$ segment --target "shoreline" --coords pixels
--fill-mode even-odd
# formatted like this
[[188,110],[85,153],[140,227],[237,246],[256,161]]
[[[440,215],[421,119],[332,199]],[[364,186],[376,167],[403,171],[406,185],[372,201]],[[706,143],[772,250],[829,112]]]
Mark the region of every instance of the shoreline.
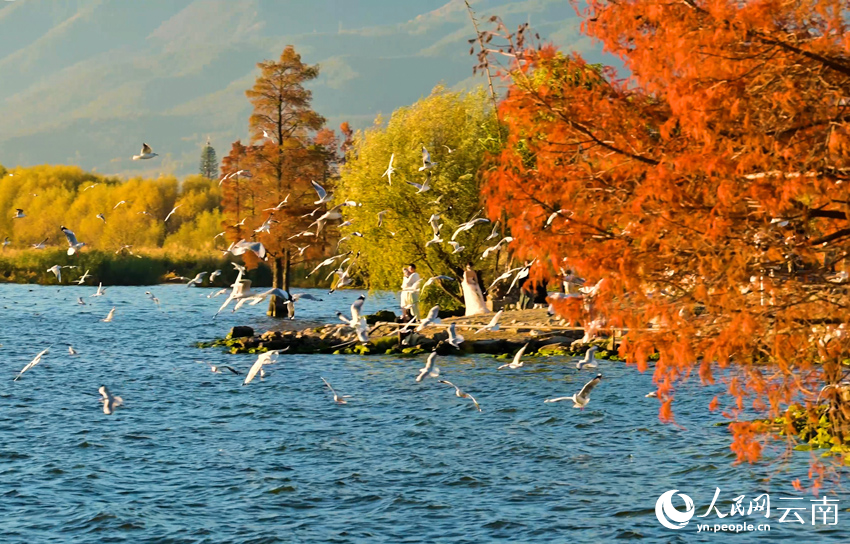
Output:
[[[542,310],[504,311],[498,331],[486,331],[476,334],[478,330],[489,322],[493,314],[448,318],[419,332],[410,334],[405,343],[401,343],[398,331],[404,324],[378,320],[386,314],[367,316],[369,324],[369,343],[359,343],[352,328],[343,323],[328,323],[317,321],[283,321],[273,329],[259,333],[249,327],[241,326],[233,327],[226,337],[196,344],[198,348],[221,347],[234,354],[282,350],[292,354],[377,355],[412,356],[434,351],[440,356],[455,355],[485,354],[503,358],[513,354],[527,343],[527,355],[556,356],[581,356],[592,344],[599,347],[596,358],[601,359],[618,360],[616,338],[600,336],[586,343],[578,342],[585,336],[582,328],[559,325],[558,318],[551,318]],[[458,348],[447,343],[448,336],[447,327],[455,324],[458,333],[465,338]]]

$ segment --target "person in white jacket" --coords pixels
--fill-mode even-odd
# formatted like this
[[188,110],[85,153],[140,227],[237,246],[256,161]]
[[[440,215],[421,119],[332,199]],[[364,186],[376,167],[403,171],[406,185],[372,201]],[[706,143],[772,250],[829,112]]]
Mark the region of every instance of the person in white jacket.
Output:
[[401,318],[405,321],[409,321],[413,316],[418,322],[420,318],[418,305],[419,301],[419,285],[421,281],[421,277],[416,271],[416,267],[413,263],[403,269],[404,276],[401,287],[401,296],[400,303],[403,313]]

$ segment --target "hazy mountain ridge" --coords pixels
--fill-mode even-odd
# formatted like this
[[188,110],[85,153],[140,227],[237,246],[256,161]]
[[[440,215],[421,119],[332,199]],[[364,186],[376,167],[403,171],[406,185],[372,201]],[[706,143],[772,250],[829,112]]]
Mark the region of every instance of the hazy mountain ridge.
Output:
[[[386,114],[427,94],[438,82],[451,86],[482,82],[470,77],[473,63],[466,40],[474,35],[462,1],[368,2],[321,1],[286,6],[271,0],[147,0],[143,3],[118,0],[20,0],[0,5],[0,163],[10,166],[46,163],[73,163],[105,173],[127,175],[169,173],[180,175],[196,172],[200,148],[209,135],[220,156],[226,154],[233,139],[245,138],[250,106],[243,93],[254,82],[256,62],[277,57],[285,45],[294,44],[306,62],[322,64],[324,72],[312,86],[315,106],[335,129],[343,119],[358,127],[369,125],[378,112]],[[481,20],[494,13],[504,16],[511,26],[532,18],[564,48],[563,37],[577,40],[576,21],[571,5],[561,0],[481,0],[473,4]],[[163,157],[140,164],[129,160],[145,140]]]

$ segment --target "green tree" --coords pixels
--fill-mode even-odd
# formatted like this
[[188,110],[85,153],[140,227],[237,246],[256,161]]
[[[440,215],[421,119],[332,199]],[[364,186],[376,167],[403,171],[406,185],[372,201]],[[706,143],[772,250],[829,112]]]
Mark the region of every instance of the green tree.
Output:
[[[457,254],[448,242],[459,225],[483,214],[479,197],[481,181],[478,173],[486,154],[498,150],[498,125],[487,94],[481,89],[470,92],[450,92],[439,85],[427,96],[411,106],[395,110],[385,128],[379,116],[372,128],[356,133],[337,185],[337,201],[354,200],[360,205],[343,208],[344,219],[353,223],[339,232],[345,239],[342,246],[360,253],[359,268],[371,289],[397,289],[400,283],[402,265],[416,263],[422,278],[443,274],[461,278],[466,263],[471,261],[476,269],[482,269],[481,250],[489,243],[484,240],[492,232],[492,225],[479,225],[458,235],[456,241],[465,248]],[[441,243],[427,244],[434,236],[429,220],[433,213],[439,215]],[[437,166],[427,171],[420,171],[423,144]],[[407,182],[424,183],[429,172],[431,190],[420,193]],[[392,182],[382,176],[394,154]],[[423,294],[423,298],[434,297],[441,289],[436,287]],[[459,303],[457,286],[445,285]],[[379,227],[378,214],[386,210]],[[358,231],[363,237],[351,236]]]
[[206,144],[202,150],[201,154],[199,174],[207,178],[213,179],[218,177],[218,170],[219,166],[217,156],[214,148],[211,145],[208,137]]

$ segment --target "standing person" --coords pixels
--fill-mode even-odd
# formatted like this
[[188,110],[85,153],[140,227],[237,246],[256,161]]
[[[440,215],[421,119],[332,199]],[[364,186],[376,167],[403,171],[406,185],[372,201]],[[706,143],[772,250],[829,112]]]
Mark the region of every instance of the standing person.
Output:
[[490,313],[486,306],[483,294],[479,284],[478,274],[472,269],[472,263],[467,263],[464,271],[462,287],[465,305],[465,315],[467,316]]
[[409,321],[413,317],[418,321],[420,317],[418,305],[419,299],[419,285],[421,278],[417,272],[415,264],[411,264],[403,269],[404,276],[401,287],[401,307],[403,311],[402,320]]

